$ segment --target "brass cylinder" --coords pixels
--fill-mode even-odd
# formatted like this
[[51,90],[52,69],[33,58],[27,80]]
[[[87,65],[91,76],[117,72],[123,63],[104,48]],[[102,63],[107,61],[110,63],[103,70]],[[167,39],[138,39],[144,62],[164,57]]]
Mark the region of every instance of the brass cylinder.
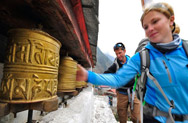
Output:
[[87,82],[83,81],[83,87],[87,87]]
[[59,70],[58,83],[58,92],[71,92],[75,91],[76,85],[76,78],[77,66],[77,62],[70,57],[67,56],[62,58],[61,57]]
[[58,80],[57,81],[59,62],[59,52],[61,45],[61,43],[53,37],[48,34],[44,32],[39,30],[19,29],[13,29],[8,32],[9,38],[9,44],[7,50],[6,56],[6,60],[4,66],[4,72],[0,89],[0,101],[11,103],[28,103],[37,102],[54,98],[56,97]]
[[83,85],[82,81],[76,81],[76,88],[82,88],[83,86]]
[[76,81],[76,88],[82,88],[87,87],[87,82],[83,81]]
[[[76,88],[82,88],[87,87],[87,82],[83,81],[76,81]],[[77,71],[78,70],[81,68],[77,67]]]

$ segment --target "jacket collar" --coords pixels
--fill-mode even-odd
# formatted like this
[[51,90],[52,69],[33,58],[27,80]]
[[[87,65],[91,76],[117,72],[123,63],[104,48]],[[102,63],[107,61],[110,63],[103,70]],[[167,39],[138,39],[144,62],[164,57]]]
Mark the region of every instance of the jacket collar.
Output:
[[[150,42],[144,47],[146,48],[153,51],[157,52],[161,52],[160,51],[153,47]],[[178,49],[182,47],[182,39],[180,39],[181,41],[178,47],[176,48]]]

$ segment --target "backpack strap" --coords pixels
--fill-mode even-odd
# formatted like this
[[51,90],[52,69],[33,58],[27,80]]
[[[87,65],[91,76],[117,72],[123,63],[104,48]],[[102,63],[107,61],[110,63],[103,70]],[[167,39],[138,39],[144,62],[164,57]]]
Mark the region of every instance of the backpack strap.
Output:
[[146,69],[148,68],[149,70],[150,64],[150,58],[148,49],[144,48],[146,49],[141,50],[139,53],[141,60],[141,80],[139,84],[140,84],[139,91],[140,89],[139,95],[140,93],[140,98],[144,98],[146,90],[146,86],[145,86],[147,79]]
[[117,56],[114,61],[114,62],[116,66],[116,72],[119,68],[119,65],[117,60]]
[[140,83],[137,83],[138,87],[138,94],[140,95],[138,95],[140,99],[141,103],[140,113],[141,117],[141,123],[143,123],[143,100],[145,99],[143,99],[145,95],[146,89],[147,76],[146,69],[149,69],[150,63],[150,58],[148,49],[144,48],[144,49],[139,52],[139,53],[141,60],[141,72]]
[[182,43],[184,49],[187,56],[188,58],[188,41],[186,40],[181,40],[183,41],[183,45]]
[[[150,64],[150,58],[148,49],[144,48],[140,51],[139,50],[139,54],[141,59],[141,75],[139,74],[137,74],[135,78],[135,82],[133,88],[132,98],[131,105],[131,110],[133,110],[133,105],[135,93],[136,90],[137,92],[137,94],[136,95],[139,100],[142,100],[141,103],[143,100],[143,99],[145,95],[146,87],[145,85],[147,80],[146,68],[150,69],[149,68]],[[140,79],[140,81],[137,80]]]
[[169,122],[166,122],[169,123],[170,122],[171,123],[171,122],[174,123],[175,123],[171,112],[172,109],[175,108],[173,100],[169,100],[163,90],[158,81],[153,77],[149,71],[148,67],[146,70],[146,73],[149,79],[150,78],[151,79],[160,91],[165,99],[169,105],[170,107],[168,111],[169,118],[168,116],[167,119]]

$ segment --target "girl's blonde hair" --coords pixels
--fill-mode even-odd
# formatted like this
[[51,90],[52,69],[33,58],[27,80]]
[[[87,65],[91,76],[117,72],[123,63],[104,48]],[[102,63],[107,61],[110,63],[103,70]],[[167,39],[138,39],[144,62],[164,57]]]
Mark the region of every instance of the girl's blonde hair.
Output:
[[[172,16],[174,16],[174,11],[172,7],[172,6],[169,5],[169,4],[162,2],[158,2],[160,3],[153,3],[146,7],[143,11],[143,13],[140,20],[141,20],[142,25],[143,24],[143,20],[145,15],[149,13],[151,11],[156,11],[161,13],[165,15],[168,19]],[[172,30],[172,33],[179,33],[180,31],[180,29],[178,25],[174,23],[172,27],[171,26]]]

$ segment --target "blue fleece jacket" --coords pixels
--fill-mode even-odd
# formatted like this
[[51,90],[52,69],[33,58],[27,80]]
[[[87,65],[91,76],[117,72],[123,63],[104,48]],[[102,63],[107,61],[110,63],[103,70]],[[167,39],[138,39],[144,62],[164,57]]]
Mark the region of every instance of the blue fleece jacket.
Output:
[[[173,100],[175,105],[175,109],[172,109],[172,113],[182,115],[182,114],[187,115],[188,115],[188,64],[188,58],[182,46],[182,40],[179,46],[179,47],[172,51],[167,53],[163,54],[156,49],[149,43],[145,47],[149,49],[150,61],[150,73],[156,78],[169,100]],[[139,53],[136,53],[128,62],[128,63],[118,70],[116,74],[97,74],[93,72],[89,71],[88,72],[88,82],[99,85],[106,85],[118,88],[128,83],[131,79],[135,77],[136,74],[141,72],[140,67],[141,64],[140,59]],[[168,112],[169,106],[168,104],[157,87],[152,80],[148,78],[147,80],[146,87],[145,101],[149,104],[156,106],[159,110],[163,111]],[[155,118],[161,122],[165,122],[167,118],[161,117],[157,117]],[[170,72],[170,77],[167,73],[167,68]],[[184,122],[188,122],[188,121],[184,121]]]

